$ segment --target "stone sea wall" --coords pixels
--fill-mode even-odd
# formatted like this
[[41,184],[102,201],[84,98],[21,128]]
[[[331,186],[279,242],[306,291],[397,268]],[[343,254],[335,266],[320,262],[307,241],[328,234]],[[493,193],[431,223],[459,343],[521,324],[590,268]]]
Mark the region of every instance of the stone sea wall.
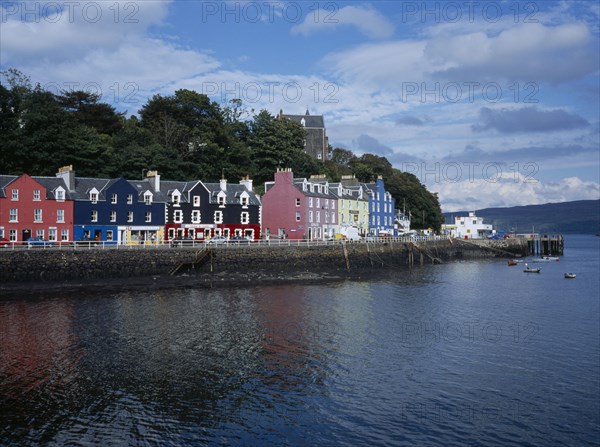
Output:
[[203,247],[192,247],[120,248],[77,250],[66,248],[0,250],[0,283],[54,282],[61,281],[112,278],[126,278],[150,276],[168,276],[172,272],[211,276],[236,275],[259,273],[264,277],[302,272],[320,273],[325,272],[341,275],[354,274],[372,269],[381,269],[432,263],[440,263],[460,259],[478,259],[496,257],[527,256],[527,245],[517,240],[480,242],[444,239],[417,243],[413,242],[339,243],[327,245],[262,245],[216,246],[203,253]]

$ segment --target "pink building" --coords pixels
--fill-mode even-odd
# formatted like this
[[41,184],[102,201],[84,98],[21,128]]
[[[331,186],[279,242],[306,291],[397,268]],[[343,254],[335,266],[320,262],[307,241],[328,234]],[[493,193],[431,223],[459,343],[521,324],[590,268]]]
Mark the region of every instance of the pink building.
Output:
[[274,182],[265,182],[265,193],[262,200],[262,209],[263,235],[275,238],[302,239],[314,240],[319,239],[333,238],[338,227],[337,218],[337,196],[329,191],[328,182],[311,182],[304,178],[294,180],[292,169],[278,169],[274,177]]

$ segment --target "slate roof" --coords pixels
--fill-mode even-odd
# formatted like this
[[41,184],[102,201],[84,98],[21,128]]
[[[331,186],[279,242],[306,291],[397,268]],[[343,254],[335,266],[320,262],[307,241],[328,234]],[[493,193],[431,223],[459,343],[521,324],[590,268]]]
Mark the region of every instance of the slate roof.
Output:
[[19,176],[0,175],[0,198],[5,198],[6,196],[6,186],[16,179]]
[[280,113],[281,117],[287,118],[300,124],[304,118],[305,123],[304,128],[325,128],[323,115],[310,115],[308,109],[304,115],[293,115]]
[[[256,193],[249,191],[244,185],[238,184],[230,184],[228,183],[225,190],[226,194],[225,204],[240,204],[240,198],[243,192],[248,193],[248,205],[260,206],[261,202],[259,197]],[[221,188],[220,183],[203,183],[209,192],[210,203],[217,203],[219,192],[221,192]]]

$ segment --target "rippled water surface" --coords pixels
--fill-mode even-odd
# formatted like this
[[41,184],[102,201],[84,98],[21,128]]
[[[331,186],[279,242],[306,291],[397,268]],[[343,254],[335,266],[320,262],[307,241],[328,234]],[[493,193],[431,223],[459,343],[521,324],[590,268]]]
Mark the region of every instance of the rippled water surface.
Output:
[[[5,296],[0,297],[0,445],[8,445],[389,445],[597,445],[600,441],[600,351],[599,270],[600,237],[570,236],[565,257],[559,263],[544,263],[541,275],[522,273],[522,266],[508,267],[505,261],[458,262],[393,272],[385,279],[313,285],[294,284],[230,289],[105,293],[101,290],[31,297]],[[566,270],[578,273],[575,281],[562,278]]]

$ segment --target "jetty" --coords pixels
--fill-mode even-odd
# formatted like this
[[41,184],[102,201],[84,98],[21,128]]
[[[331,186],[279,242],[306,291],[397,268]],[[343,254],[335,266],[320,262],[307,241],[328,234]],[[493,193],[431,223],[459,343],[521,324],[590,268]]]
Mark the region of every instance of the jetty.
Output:
[[550,256],[562,256],[564,253],[564,238],[562,234],[555,235],[532,233],[524,233],[516,235],[517,238],[527,241],[528,253],[529,255]]

